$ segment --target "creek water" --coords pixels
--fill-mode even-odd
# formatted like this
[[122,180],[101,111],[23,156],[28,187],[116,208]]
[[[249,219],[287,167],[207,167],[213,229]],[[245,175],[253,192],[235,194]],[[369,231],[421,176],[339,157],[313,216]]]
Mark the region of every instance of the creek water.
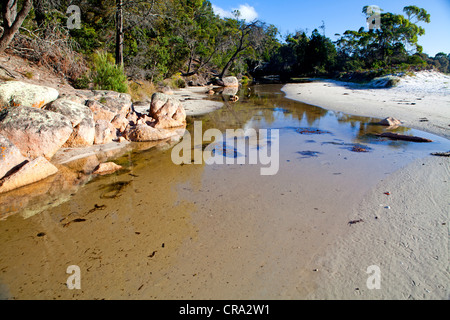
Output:
[[[428,156],[432,152],[448,151],[450,144],[448,140],[426,133],[402,127],[390,131],[430,138],[433,143],[419,143],[381,139],[375,135],[389,130],[376,124],[380,119],[357,117],[304,104],[284,98],[280,85],[257,85],[239,91],[240,100],[235,103],[226,102],[223,108],[205,115],[188,118],[187,130],[193,135],[194,124],[201,122],[203,132],[213,128],[225,133],[227,129],[277,129],[279,133],[278,171],[273,175],[261,175],[261,164],[193,164],[175,165],[172,160],[172,149],[178,142],[134,145],[121,154],[96,155],[94,159],[109,159],[123,166],[123,170],[109,176],[91,176],[88,169],[93,157],[78,160],[60,167],[60,176],[0,196],[0,242],[0,297],[15,299],[278,299],[306,297],[315,287],[315,258],[332,249],[335,239],[349,233],[348,222],[355,217],[354,209],[363,195],[387,176],[415,159]],[[77,265],[80,271],[80,289],[69,290],[67,267]],[[222,101],[222,95],[217,95],[214,99]]]

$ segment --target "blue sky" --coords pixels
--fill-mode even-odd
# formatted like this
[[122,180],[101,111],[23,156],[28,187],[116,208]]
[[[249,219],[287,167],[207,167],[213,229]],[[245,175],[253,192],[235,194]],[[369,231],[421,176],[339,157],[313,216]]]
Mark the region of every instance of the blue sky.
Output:
[[283,36],[289,32],[294,32],[298,30],[306,30],[310,32],[314,29],[320,27],[324,20],[326,36],[336,40],[335,33],[341,34],[347,30],[356,30],[362,27],[367,27],[365,17],[361,12],[364,5],[377,5],[385,11],[399,14],[403,13],[403,6],[414,5],[426,9],[431,16],[431,24],[419,24],[426,29],[426,34],[419,38],[419,44],[423,46],[424,52],[432,56],[439,52],[450,53],[450,0],[330,0],[318,0],[314,1],[298,0],[210,0],[214,7],[216,12],[223,16],[235,9],[240,9],[244,18],[248,17],[250,21],[256,18],[270,24],[274,24],[280,31]]

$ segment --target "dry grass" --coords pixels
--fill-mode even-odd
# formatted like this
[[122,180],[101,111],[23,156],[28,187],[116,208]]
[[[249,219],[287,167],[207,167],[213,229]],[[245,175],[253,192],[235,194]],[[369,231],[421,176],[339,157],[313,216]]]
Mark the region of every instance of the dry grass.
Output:
[[139,80],[135,81],[130,81],[128,84],[129,89],[129,93],[131,96],[133,102],[149,100],[151,97],[157,90],[153,83],[149,81]]
[[[53,70],[60,76],[71,81],[78,79],[87,72],[87,67],[82,55],[75,51],[75,44],[70,37],[66,30],[57,25],[54,25],[44,30],[37,30],[31,31],[21,27],[21,32],[16,35],[10,46],[10,51],[18,56]],[[32,74],[25,76],[32,79]]]

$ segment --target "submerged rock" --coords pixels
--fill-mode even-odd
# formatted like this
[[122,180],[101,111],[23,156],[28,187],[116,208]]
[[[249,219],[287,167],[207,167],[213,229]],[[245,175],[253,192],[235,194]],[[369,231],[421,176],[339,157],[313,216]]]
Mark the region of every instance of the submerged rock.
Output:
[[94,169],[93,174],[97,174],[102,175],[110,174],[122,169],[122,166],[115,164],[117,163],[111,162],[106,162],[108,163],[104,163],[100,164]]
[[387,126],[393,127],[401,125],[402,122],[399,120],[391,117],[387,117],[376,124]]
[[177,132],[174,130],[162,129],[154,128],[145,124],[139,124],[129,128],[125,131],[124,136],[127,140],[135,142],[144,142],[162,140],[170,138],[176,136]]
[[227,96],[236,96],[239,90],[239,88],[237,87],[226,87],[222,90],[221,94]]
[[432,140],[420,137],[412,136],[398,134],[396,133],[386,132],[381,134],[380,134],[377,136],[388,138],[392,140],[399,140],[415,142],[422,142],[426,143],[433,142]]

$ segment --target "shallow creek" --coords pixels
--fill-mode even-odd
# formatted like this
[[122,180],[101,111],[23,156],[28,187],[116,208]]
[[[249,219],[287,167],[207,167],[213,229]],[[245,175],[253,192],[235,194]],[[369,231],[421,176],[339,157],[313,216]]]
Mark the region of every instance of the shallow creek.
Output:
[[[449,141],[427,133],[401,127],[393,131],[433,139],[433,143],[418,143],[381,139],[374,134],[385,132],[387,128],[374,124],[381,119],[358,117],[331,111],[285,99],[280,85],[260,85],[241,90],[239,103],[226,102],[223,108],[207,115],[189,118],[187,130],[193,134],[194,121],[201,121],[203,131],[214,127],[225,133],[225,129],[279,129],[279,169],[275,175],[261,175],[261,164],[193,164],[175,165],[170,157],[174,142],[155,147],[151,144],[135,146],[121,154],[100,155],[125,167],[113,175],[93,177],[87,174],[91,159],[87,158],[69,163],[60,168],[63,175],[0,196],[0,243],[0,298],[18,299],[288,299],[304,297],[315,289],[315,258],[332,248],[335,239],[349,232],[348,222],[355,217],[353,210],[362,196],[387,176],[415,159],[428,156],[430,152],[449,151]],[[81,289],[69,290],[66,283],[69,276],[66,269],[72,265],[80,267]]]

